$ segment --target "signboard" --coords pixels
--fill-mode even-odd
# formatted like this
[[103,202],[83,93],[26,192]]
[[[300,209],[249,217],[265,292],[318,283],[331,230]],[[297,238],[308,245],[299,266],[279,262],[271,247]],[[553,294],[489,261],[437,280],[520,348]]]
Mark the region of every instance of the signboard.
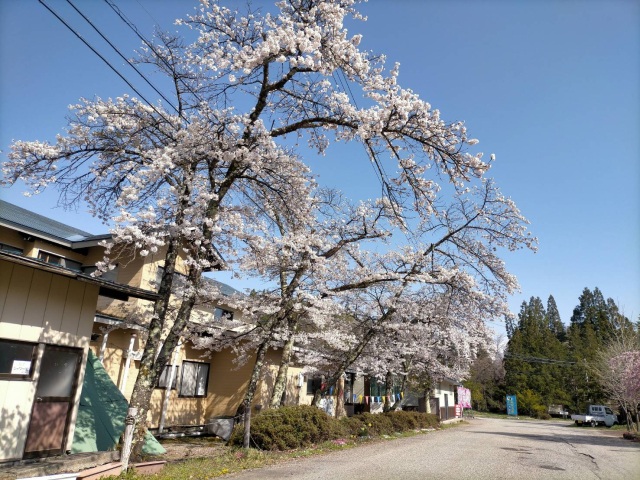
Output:
[[11,375],[29,375],[31,368],[31,361],[14,360],[12,364]]
[[517,406],[517,400],[516,395],[507,395],[506,397],[507,409],[507,414],[510,415],[516,416],[518,415]]
[[455,407],[455,414],[456,418],[458,418],[462,417],[462,406],[458,404],[456,404]]
[[457,389],[458,395],[458,404],[463,408],[472,408],[471,403],[471,391],[464,387],[459,386]]

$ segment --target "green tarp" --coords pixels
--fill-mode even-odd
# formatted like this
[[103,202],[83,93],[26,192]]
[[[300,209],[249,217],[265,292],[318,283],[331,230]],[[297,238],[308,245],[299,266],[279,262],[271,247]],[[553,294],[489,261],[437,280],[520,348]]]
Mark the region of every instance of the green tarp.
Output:
[[[115,450],[124,429],[124,420],[127,414],[128,402],[113,382],[96,356],[90,350],[89,352],[72,446],[72,453],[78,453]],[[164,454],[165,450],[151,434],[147,431],[143,448],[143,453],[150,455]]]

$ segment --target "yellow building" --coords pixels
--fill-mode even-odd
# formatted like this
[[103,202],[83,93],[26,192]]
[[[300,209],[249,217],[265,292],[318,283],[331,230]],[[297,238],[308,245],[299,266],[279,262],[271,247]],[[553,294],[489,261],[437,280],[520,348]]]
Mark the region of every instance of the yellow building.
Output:
[[[70,449],[88,349],[99,358],[113,382],[128,400],[135,382],[145,334],[146,316],[153,304],[163,265],[162,253],[131,259],[118,265],[108,273],[96,278],[90,275],[105,253],[100,241],[110,239],[109,235],[92,235],[0,200],[0,369],[0,405],[2,412],[0,425],[0,462],[26,457],[58,454]],[[209,352],[197,349],[186,339],[178,347],[153,393],[148,422],[153,431],[207,425],[213,417],[234,415],[243,399],[255,358],[247,358],[239,367],[236,356],[229,350]],[[67,380],[64,401],[39,402],[41,370],[55,357],[67,358],[66,370],[60,372]],[[254,403],[257,411],[268,402],[280,359],[280,350],[272,350],[267,353],[266,364]],[[228,306],[220,305],[215,308],[195,310],[192,321],[216,327],[221,316],[232,317],[242,326],[242,318]],[[291,367],[285,398],[286,404],[306,403],[306,386],[298,368]],[[57,419],[53,443],[42,445],[33,443],[29,431],[37,428],[39,418],[50,417],[53,412]],[[230,295],[238,292],[226,285],[217,283],[222,292]]]

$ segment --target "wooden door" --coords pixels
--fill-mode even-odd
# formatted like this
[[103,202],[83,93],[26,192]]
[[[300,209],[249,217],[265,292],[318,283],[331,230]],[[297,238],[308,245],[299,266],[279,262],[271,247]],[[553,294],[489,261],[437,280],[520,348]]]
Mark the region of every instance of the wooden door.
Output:
[[45,345],[40,371],[25,448],[24,458],[30,458],[63,454],[66,443],[78,380],[83,351],[80,349]]

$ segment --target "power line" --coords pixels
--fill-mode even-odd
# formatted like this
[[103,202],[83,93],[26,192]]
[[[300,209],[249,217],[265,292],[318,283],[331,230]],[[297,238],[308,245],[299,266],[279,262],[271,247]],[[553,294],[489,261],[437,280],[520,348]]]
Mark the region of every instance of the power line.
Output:
[[576,364],[577,362],[568,361],[539,357],[526,356],[517,354],[511,354],[505,353],[504,356],[505,359],[510,359],[524,361],[530,363],[536,363],[557,365],[561,365],[565,366],[572,365]]
[[49,6],[44,3],[44,0],[38,0],[42,5],[64,25],[96,55],[115,73],[147,104],[162,118],[169,124],[173,125],[161,112],[157,110],[155,106],[144,97],[104,56],[103,56],[63,19],[53,10]]
[[[116,14],[138,37],[156,56],[168,69],[173,70],[173,66],[167,61],[165,57],[158,52],[154,45],[141,34],[138,29],[115,4],[112,0],[104,0],[105,2]],[[202,99],[198,95],[180,76],[178,79],[182,84],[196,99],[200,103],[204,103]],[[158,23],[142,5],[141,6],[150,17],[156,24],[159,27]]]
[[163,93],[158,90],[146,77],[140,70],[125,57],[122,53],[90,20],[69,0],[67,0],[67,3],[93,28],[130,67],[134,69],[143,80],[157,93],[181,116],[182,115],[178,108],[174,106],[170,100],[165,97]]

